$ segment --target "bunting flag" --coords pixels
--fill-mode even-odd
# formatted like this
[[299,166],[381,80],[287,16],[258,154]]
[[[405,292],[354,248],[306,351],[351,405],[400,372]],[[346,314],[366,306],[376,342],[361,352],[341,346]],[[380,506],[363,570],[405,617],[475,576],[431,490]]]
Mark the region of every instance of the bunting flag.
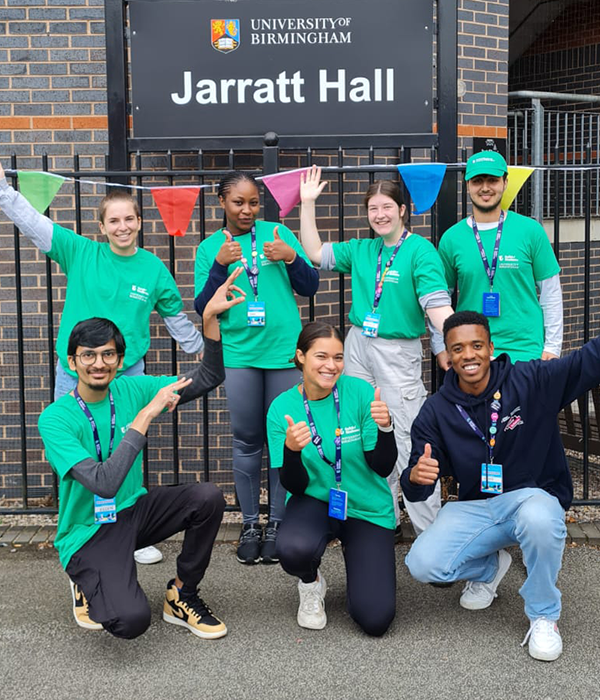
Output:
[[198,198],[201,187],[169,187],[167,188],[151,188],[152,196],[161,216],[169,235],[174,236],[184,236],[187,231],[192,214]]
[[65,179],[60,176],[45,172],[33,171],[18,171],[18,182],[20,192],[39,213],[44,214],[61,187]]
[[296,205],[300,203],[300,178],[301,174],[307,171],[307,168],[306,168],[269,175],[263,176],[262,181],[278,204],[280,208],[279,216],[284,217],[288,215]]
[[414,164],[403,164],[397,165],[398,170],[412,198],[415,209],[415,214],[422,214],[429,210],[435,202],[439,193],[446,171],[447,165],[443,163],[418,163]]
[[535,168],[522,166],[508,166],[508,184],[501,201],[501,206],[503,210],[507,210],[511,205],[521,189],[529,177],[534,172]]

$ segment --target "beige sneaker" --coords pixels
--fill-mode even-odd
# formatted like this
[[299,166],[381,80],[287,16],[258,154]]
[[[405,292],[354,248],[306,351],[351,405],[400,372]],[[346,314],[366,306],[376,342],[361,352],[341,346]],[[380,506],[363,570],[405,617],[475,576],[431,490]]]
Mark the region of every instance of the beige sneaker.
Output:
[[190,599],[180,600],[179,592],[174,579],[168,583],[163,610],[163,620],[172,624],[186,627],[194,634],[205,639],[215,639],[227,635],[227,629],[225,624],[213,615],[209,607],[197,595]]
[[102,624],[93,621],[89,615],[89,604],[83,592],[79,586],[69,579],[73,601],[73,612],[76,623],[81,627],[86,629],[97,630],[103,629]]

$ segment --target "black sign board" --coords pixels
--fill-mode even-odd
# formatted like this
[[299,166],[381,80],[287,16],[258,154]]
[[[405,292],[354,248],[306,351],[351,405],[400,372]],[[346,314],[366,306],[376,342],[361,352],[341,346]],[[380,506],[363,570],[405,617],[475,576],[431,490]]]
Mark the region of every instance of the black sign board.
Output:
[[282,136],[355,136],[432,133],[433,1],[425,0],[261,0],[173,2],[135,0],[129,1],[134,138],[206,138],[260,136],[271,130]]

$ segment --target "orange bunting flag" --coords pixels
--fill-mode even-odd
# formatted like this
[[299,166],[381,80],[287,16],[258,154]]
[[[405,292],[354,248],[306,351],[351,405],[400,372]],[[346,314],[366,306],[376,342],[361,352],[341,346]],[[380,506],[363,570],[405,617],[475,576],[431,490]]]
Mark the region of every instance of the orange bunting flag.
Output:
[[508,170],[507,187],[503,195],[501,202],[501,208],[506,211],[511,205],[521,189],[527,180],[535,170],[535,168],[520,166],[508,166]]
[[65,178],[49,173],[37,171],[28,172],[26,171],[17,171],[18,183],[20,192],[39,213],[44,214],[64,182]]
[[200,187],[169,187],[167,188],[151,188],[152,197],[160,213],[168,233],[173,236],[184,236],[187,231],[192,214],[197,201]]

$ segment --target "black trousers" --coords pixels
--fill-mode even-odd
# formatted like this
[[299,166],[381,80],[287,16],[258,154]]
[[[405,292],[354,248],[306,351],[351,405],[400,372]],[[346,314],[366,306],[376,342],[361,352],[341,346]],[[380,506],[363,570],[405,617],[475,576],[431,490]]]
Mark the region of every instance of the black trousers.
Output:
[[349,614],[366,633],[373,636],[380,636],[385,633],[395,616],[396,594],[396,577],[394,531],[354,518],[341,521],[328,517],[328,503],[307,496],[291,496],[286,506],[286,510],[277,536],[277,552],[284,571],[308,583],[315,581],[320,562],[328,542],[336,538],[341,540],[346,567],[347,591],[347,602]]
[[196,587],[207,569],[225,506],[223,495],[217,487],[209,483],[157,487],[142,497],[132,507],[119,511],[116,523],[102,525],[95,535],[72,556],[66,571],[73,582],[80,586],[88,601],[90,617],[103,625],[106,630],[117,637],[134,638],[143,633],[150,625],[150,607],[146,597],[137,580],[136,564],[133,556],[135,550],[157,543],[181,531],[185,531],[182,549],[177,559],[177,575],[186,586]]

